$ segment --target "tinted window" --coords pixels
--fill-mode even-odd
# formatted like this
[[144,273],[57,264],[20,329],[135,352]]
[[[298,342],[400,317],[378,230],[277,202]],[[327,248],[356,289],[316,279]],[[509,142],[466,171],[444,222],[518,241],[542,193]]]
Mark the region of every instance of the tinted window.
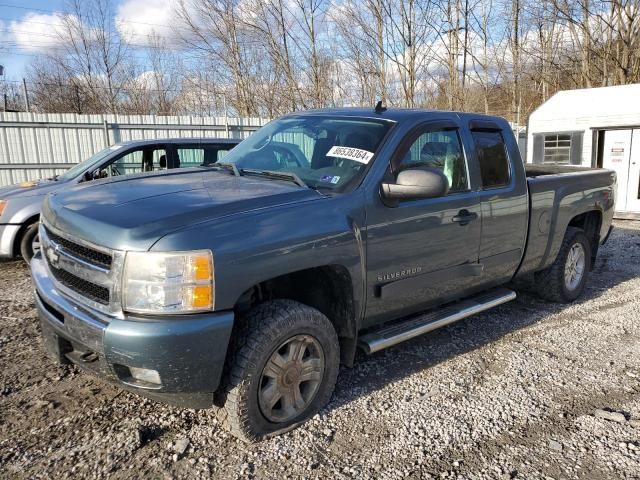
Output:
[[482,181],[482,185],[485,189],[501,187],[507,185],[510,180],[510,176],[509,163],[504,142],[501,133],[496,131],[472,131],[479,163]]
[[413,143],[405,155],[399,167],[399,171],[407,169],[434,168],[441,170],[449,180],[449,193],[465,191],[469,189],[466,164],[457,132],[453,130],[443,130],[441,131],[431,131],[421,134]]

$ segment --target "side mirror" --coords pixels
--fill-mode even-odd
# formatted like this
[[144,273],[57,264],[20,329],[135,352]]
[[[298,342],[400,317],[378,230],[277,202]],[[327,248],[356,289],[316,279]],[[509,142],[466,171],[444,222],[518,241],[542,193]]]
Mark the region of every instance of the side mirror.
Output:
[[409,169],[401,171],[398,175],[395,183],[382,183],[381,188],[382,194],[385,198],[399,200],[420,199],[441,197],[447,195],[449,188],[448,179],[440,169],[426,168],[424,169]]

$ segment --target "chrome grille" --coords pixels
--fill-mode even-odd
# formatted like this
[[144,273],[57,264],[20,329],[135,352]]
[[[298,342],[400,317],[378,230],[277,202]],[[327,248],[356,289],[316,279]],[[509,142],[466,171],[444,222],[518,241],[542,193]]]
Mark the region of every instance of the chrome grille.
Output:
[[60,236],[45,227],[47,237],[53,242],[63,247],[77,257],[88,262],[98,265],[104,268],[109,269],[112,263],[112,255],[107,254],[74,242]]
[[81,278],[65,270],[59,269],[49,265],[50,270],[54,278],[63,285],[79,294],[103,305],[109,305],[110,299],[110,293],[108,289]]
[[120,298],[120,277],[123,266],[125,252],[110,249],[90,243],[82,239],[70,237],[63,232],[51,227],[44,218],[40,228],[41,252],[49,273],[53,279],[57,290],[79,303],[118,318],[123,316]]

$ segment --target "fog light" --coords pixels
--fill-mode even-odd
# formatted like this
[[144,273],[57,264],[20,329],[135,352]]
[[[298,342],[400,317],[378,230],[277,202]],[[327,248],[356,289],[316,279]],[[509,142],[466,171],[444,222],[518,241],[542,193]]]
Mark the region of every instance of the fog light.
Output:
[[130,372],[131,377],[135,379],[143,382],[161,385],[161,380],[158,372],[154,370],[150,369],[141,368],[135,367],[128,367]]

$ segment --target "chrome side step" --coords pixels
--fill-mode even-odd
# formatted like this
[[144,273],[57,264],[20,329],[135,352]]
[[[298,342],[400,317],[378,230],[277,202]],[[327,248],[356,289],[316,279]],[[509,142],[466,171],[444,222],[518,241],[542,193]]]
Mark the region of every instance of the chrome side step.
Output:
[[505,288],[499,288],[466,299],[443,308],[432,311],[366,334],[359,338],[359,344],[366,352],[370,354],[413,338],[481,312],[515,299],[517,294],[513,291]]

